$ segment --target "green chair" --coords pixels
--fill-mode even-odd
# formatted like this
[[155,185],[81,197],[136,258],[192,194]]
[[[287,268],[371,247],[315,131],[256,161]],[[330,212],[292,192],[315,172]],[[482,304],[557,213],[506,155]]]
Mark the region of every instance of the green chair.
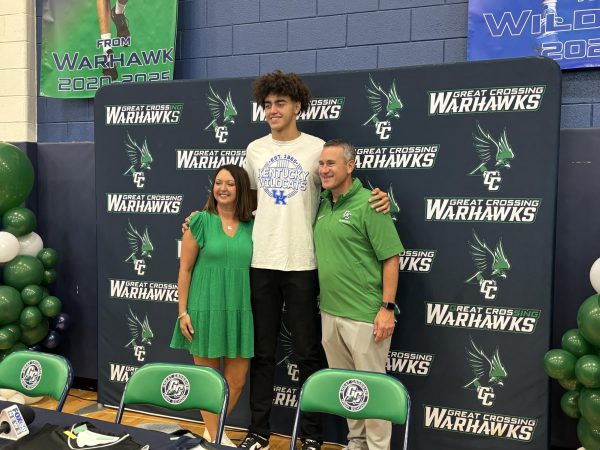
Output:
[[314,373],[306,380],[301,389],[290,446],[290,450],[295,450],[301,412],[318,412],[336,415],[349,419],[381,419],[405,425],[403,449],[407,449],[410,408],[410,397],[404,385],[394,377],[380,373],[339,369],[324,369]]
[[17,351],[5,357],[0,364],[0,388],[16,390],[27,396],[38,396],[47,395],[58,401],[56,410],[61,411],[66,400],[73,378],[73,373],[71,365],[68,360],[61,356],[52,354],[32,351]]
[[115,421],[120,424],[125,405],[138,404],[152,405],[176,411],[181,411],[193,409],[201,409],[220,415],[215,442],[220,443],[223,432],[225,416],[229,399],[229,394],[227,382],[218,371],[209,367],[184,364],[160,363],[149,363],[139,368],[129,379],[124,390]]

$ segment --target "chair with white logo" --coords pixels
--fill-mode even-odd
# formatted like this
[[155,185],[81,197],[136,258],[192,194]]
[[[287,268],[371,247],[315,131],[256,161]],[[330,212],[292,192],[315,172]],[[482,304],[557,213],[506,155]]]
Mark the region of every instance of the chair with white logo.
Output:
[[62,356],[34,351],[17,351],[6,356],[0,363],[0,388],[15,390],[27,396],[35,397],[46,395],[57,400],[56,410],[61,411],[66,400],[73,378],[73,372],[70,362]]
[[129,379],[124,390],[115,421],[120,424],[125,405],[152,405],[175,411],[194,410],[200,409],[220,415],[215,443],[220,442],[223,433],[225,417],[229,399],[229,392],[227,382],[218,371],[210,367],[185,364],[161,363],[148,363],[138,369]]
[[339,369],[323,369],[312,374],[303,384],[297,406],[294,426],[289,450],[295,450],[301,412],[318,412],[340,416],[345,418],[358,420],[367,419],[381,419],[404,425],[404,449],[407,449],[410,408],[411,404],[408,392],[403,384],[395,378],[386,374],[370,372]]

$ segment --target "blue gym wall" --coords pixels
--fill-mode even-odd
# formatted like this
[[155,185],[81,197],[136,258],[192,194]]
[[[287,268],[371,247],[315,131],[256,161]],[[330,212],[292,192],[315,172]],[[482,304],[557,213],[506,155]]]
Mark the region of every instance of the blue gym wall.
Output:
[[[463,0],[179,0],[179,11],[175,79],[201,79],[255,76],[275,69],[305,73],[393,67],[426,64],[466,61],[467,11],[468,2]],[[38,142],[68,142],[93,141],[93,100],[63,100],[38,97]],[[562,128],[600,127],[600,69],[563,71]],[[37,0],[38,68],[41,37],[41,0]]]

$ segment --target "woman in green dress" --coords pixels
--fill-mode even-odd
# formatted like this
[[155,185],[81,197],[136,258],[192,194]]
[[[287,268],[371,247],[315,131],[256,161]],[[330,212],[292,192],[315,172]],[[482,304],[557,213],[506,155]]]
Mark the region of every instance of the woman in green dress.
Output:
[[[216,170],[212,192],[203,210],[191,217],[188,230],[183,235],[178,279],[179,313],[170,346],[179,349],[187,349],[193,356],[195,364],[219,369],[223,357],[223,374],[228,383],[230,396],[228,412],[235,406],[244,385],[250,359],[254,355],[253,338],[253,324],[250,295],[249,268],[252,256],[252,215],[249,179],[247,173],[239,166],[225,165]],[[216,436],[218,415],[203,411],[202,415],[206,425],[205,439]],[[234,446],[224,433],[221,444]]]

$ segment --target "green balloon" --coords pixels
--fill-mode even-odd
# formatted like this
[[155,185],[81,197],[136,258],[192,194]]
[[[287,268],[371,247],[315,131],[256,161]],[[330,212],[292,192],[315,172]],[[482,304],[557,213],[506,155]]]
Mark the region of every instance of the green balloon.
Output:
[[25,345],[29,347],[34,345],[38,343],[44,339],[48,332],[49,327],[49,323],[47,318],[42,318],[40,324],[33,328],[23,328],[22,331],[23,331],[22,335],[21,340]]
[[598,302],[600,295],[596,294],[596,295],[591,296],[580,305],[577,315],[577,322],[580,333],[586,340],[595,346],[600,346],[600,306]]
[[548,376],[559,380],[562,379],[573,378],[575,373],[575,364],[577,359],[570,353],[565,350],[559,349],[552,349],[545,354],[544,359],[544,369]]
[[5,350],[9,349],[15,344],[16,340],[15,341],[15,336],[10,330],[5,327],[4,328],[0,328],[0,349]]
[[12,334],[13,332],[15,342],[17,342],[21,339],[22,333],[21,326],[20,328],[19,324],[14,323],[16,324],[11,324],[6,326],[5,328],[11,332]]
[[37,257],[42,263],[45,269],[49,269],[53,268],[56,264],[58,259],[58,255],[57,251],[51,248],[44,248],[38,253]]
[[23,328],[33,328],[40,324],[42,318],[42,314],[39,308],[35,306],[27,306],[22,310],[20,317],[20,323]]
[[45,284],[50,284],[56,281],[57,275],[57,273],[55,269],[47,269],[43,271],[43,278],[42,282]]
[[10,286],[0,286],[0,325],[5,325],[17,321],[23,308],[23,304],[18,291]]
[[581,417],[578,422],[577,429],[577,434],[579,441],[583,447],[587,450],[596,450],[600,449],[600,424],[595,424],[593,425],[587,420],[583,417]]
[[581,334],[578,329],[571,329],[564,333],[562,337],[561,344],[562,348],[568,351],[574,355],[579,358],[580,357],[587,354],[594,354],[595,350],[594,346],[585,340]]
[[31,233],[35,228],[37,224],[36,218],[34,214],[30,209],[21,207],[9,209],[3,216],[3,222],[4,230],[11,233],[16,236],[22,236]]
[[575,375],[578,381],[584,386],[590,388],[600,388],[600,357],[593,355],[585,355],[578,359],[575,365]]
[[582,416],[591,423],[600,423],[600,389],[595,389],[585,388],[580,391],[580,395],[578,399],[578,404],[579,410]]
[[569,417],[574,418],[579,418],[581,414],[580,413],[578,407],[578,400],[580,395],[580,391],[566,391],[562,396],[560,402],[561,408],[564,413]]
[[567,379],[559,379],[558,381],[562,388],[563,386],[563,388],[568,391],[579,390],[582,388],[581,382],[580,384],[576,378],[569,378]]
[[17,289],[20,291],[27,285],[38,285],[42,282],[44,269],[42,263],[36,257],[25,255],[19,255],[5,265],[4,270],[4,283]]
[[19,206],[28,196],[33,186],[34,178],[33,166],[25,153],[13,145],[5,143],[0,143],[0,180],[3,180],[0,184],[0,214],[3,214],[12,208]]
[[25,286],[21,292],[21,298],[24,304],[28,306],[36,306],[42,300],[43,292],[42,288],[37,285],[29,285]]
[[60,313],[62,306],[61,302],[57,297],[53,296],[49,296],[40,301],[39,308],[42,314],[47,317],[53,317]]

